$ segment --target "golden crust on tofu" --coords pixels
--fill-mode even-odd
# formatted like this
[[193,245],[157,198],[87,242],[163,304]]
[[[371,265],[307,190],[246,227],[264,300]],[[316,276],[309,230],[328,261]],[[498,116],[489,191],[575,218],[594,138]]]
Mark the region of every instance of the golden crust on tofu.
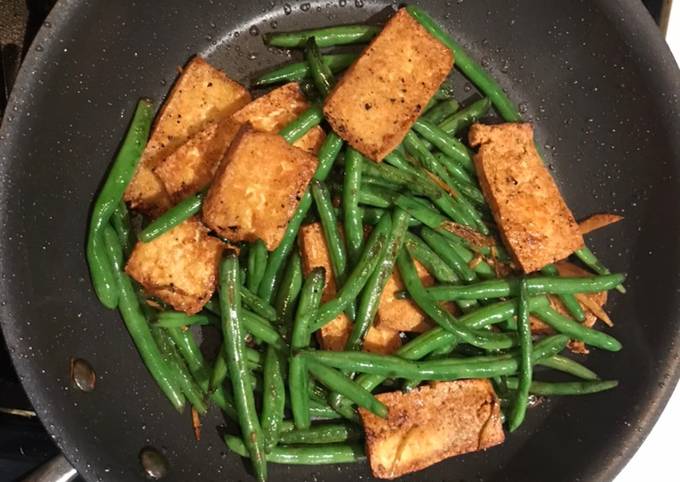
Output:
[[387,418],[383,419],[362,408],[358,408],[366,435],[366,449],[373,476],[378,478],[391,479],[425,468],[449,457],[485,449],[504,442],[504,435],[500,413],[500,404],[489,380],[473,379],[424,385],[408,393],[398,391],[376,395],[377,399],[387,406],[389,412]]
[[[417,305],[412,300],[396,298],[396,294],[404,290],[405,288],[397,268],[396,267],[386,284],[381,297],[376,319],[376,326],[382,328],[387,328],[399,331],[420,333],[429,330],[432,326],[427,317]],[[416,270],[424,286],[430,286],[434,284],[434,280],[427,271],[423,265],[416,261],[415,264]]]
[[[326,277],[324,291],[321,296],[324,303],[336,295],[336,286],[332,271],[330,258],[321,224],[316,222],[301,227],[298,237],[302,259],[302,267],[305,277],[315,268],[324,267]],[[337,317],[326,324],[317,331],[317,338],[323,350],[342,351],[352,330],[352,322],[344,313],[340,313]],[[390,354],[396,351],[401,345],[401,338],[399,332],[388,327],[373,326],[367,331],[364,341],[363,351],[385,354]]]
[[211,297],[215,288],[219,263],[224,245],[221,241],[208,235],[208,230],[194,216],[148,243],[138,242],[132,252],[124,270],[143,287],[146,292],[157,297],[170,305],[176,310],[191,314],[198,312]]
[[288,223],[315,171],[318,161],[314,155],[288,144],[281,136],[271,133],[258,132],[245,125],[233,141],[217,172],[203,204],[203,220],[212,229],[231,242],[263,240],[269,251],[274,250],[280,242]]
[[210,183],[229,145],[240,129],[240,125],[227,118],[218,122],[211,122],[201,131],[190,138],[176,150],[160,162],[153,170],[162,182],[172,202],[176,203],[206,188]]
[[584,244],[579,227],[561,195],[553,179],[541,159],[535,147],[532,126],[524,123],[507,123],[498,125],[473,124],[469,133],[470,145],[479,146],[479,151],[473,158],[483,192],[489,203],[503,240],[519,266],[527,273],[536,271],[548,264],[565,258]]
[[213,67],[200,57],[195,57],[185,66],[156,118],[150,138],[144,151],[136,174],[125,193],[125,201],[129,202],[132,208],[151,214],[158,214],[170,206],[170,199],[162,183],[153,170],[163,159],[175,151],[191,137],[201,131],[211,122],[217,122],[228,117],[250,101],[251,97],[248,91],[221,71]]
[[400,9],[387,23],[382,31],[340,79],[327,98],[324,107],[324,112],[333,130],[353,147],[372,160],[379,162],[398,145],[420,115],[422,110],[447,76],[453,65],[453,56],[449,49],[433,37],[405,9]]
[[[243,124],[250,123],[254,129],[259,131],[277,133],[311,106],[306,99],[297,82],[291,82],[275,89],[251,102],[234,114],[232,119]],[[323,128],[316,126],[292,145],[313,153],[317,152],[325,136]]]

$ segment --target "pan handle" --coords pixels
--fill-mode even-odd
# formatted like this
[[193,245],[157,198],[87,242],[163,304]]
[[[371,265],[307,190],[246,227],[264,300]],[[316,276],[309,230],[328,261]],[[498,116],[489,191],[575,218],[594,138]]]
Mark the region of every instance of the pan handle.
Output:
[[74,480],[78,474],[62,454],[59,454],[45,463],[27,476],[22,482],[70,482]]

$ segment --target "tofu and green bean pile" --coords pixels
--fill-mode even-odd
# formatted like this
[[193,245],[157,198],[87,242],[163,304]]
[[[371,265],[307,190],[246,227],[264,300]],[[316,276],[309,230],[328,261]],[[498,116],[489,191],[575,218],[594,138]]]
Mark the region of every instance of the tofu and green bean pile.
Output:
[[[152,124],[155,108],[147,99],[140,100],[118,154],[95,201],[86,247],[95,294],[106,308],[118,309],[147,369],[171,404],[180,411],[189,406],[196,437],[200,439],[201,417],[214,405],[231,421],[225,443],[233,452],[250,460],[258,480],[267,479],[267,464],[339,464],[367,459],[374,477],[392,479],[460,454],[487,449],[520,427],[535,397],[591,394],[616,387],[616,380],[605,380],[573,358],[592,349],[619,351],[622,344],[594,326],[598,320],[609,326],[613,323],[603,308],[610,290],[624,291],[622,274],[611,274],[585,245],[583,235],[622,219],[614,214],[597,214],[577,224],[535,146],[533,130],[496,82],[419,7],[409,6],[397,11],[383,27],[353,25],[265,35],[268,46],[302,50],[304,59],[256,78],[253,87],[273,89],[253,100],[250,91],[198,56],[188,61]],[[461,105],[451,94],[448,79],[454,66],[482,93]],[[216,358],[204,356],[193,326],[213,325],[222,338]],[[358,44],[357,52],[321,53],[321,49]],[[480,123],[494,110],[503,123]]]

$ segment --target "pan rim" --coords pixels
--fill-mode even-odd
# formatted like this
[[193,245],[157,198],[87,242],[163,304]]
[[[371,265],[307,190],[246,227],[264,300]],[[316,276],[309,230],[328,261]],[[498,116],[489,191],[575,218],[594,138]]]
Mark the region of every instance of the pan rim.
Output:
[[[11,94],[0,129],[0,178],[9,177],[9,160],[15,154],[12,140],[20,129],[21,117],[9,123],[6,118],[24,103],[24,99],[36,89],[36,79],[30,74],[40,66],[33,46],[39,44],[46,46],[56,39],[60,30],[66,29],[84,3],[78,0],[59,0],[46,19],[52,26],[48,29],[44,24],[36,36],[21,67],[15,83],[15,88]],[[59,420],[54,418],[47,401],[51,397],[29,381],[34,375],[36,368],[33,360],[23,360],[12,347],[21,346],[20,335],[21,327],[11,321],[12,306],[0,304],[0,326],[14,366],[25,390],[45,428],[52,435],[60,449],[82,476],[90,480],[95,480],[94,472],[86,460],[72,458],[76,446],[74,437],[69,436],[69,430],[59,430]],[[647,42],[652,49],[655,62],[662,66],[657,72],[659,84],[676,87],[677,92],[680,85],[680,74],[675,60],[653,21],[639,0],[620,0],[614,3],[604,0],[598,2],[611,16],[614,8],[625,20],[627,29],[637,28],[639,34],[637,40]],[[644,416],[640,417],[640,430],[632,430],[617,459],[599,471],[597,480],[612,480],[633,457],[649,434],[666,406],[680,378],[680,363],[670,368],[668,383],[657,388]],[[7,258],[11,256],[11,244],[3,238],[0,242],[0,272],[6,273]],[[10,193],[6,183],[0,183],[0,206],[5,206]],[[0,293],[7,293],[13,289],[9,277],[0,277]],[[675,335],[674,352],[667,354],[667,358],[680,355],[680,332]],[[0,226],[5,224],[7,213],[5,209],[0,209]],[[60,437],[55,437],[56,432],[60,433]],[[17,90],[16,86],[24,87]]]

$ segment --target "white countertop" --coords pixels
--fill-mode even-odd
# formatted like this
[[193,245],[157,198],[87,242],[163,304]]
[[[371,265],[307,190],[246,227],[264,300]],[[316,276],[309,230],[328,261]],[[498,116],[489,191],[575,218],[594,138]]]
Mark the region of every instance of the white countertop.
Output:
[[[680,385],[678,385],[661,416],[651,432],[639,450],[626,466],[614,482],[640,482],[648,479],[665,480],[680,480],[677,469],[678,450],[676,441],[677,437],[677,430],[680,425]],[[680,64],[680,0],[676,0],[671,11],[668,28],[667,41],[676,59]],[[674,479],[670,476],[675,473]]]

